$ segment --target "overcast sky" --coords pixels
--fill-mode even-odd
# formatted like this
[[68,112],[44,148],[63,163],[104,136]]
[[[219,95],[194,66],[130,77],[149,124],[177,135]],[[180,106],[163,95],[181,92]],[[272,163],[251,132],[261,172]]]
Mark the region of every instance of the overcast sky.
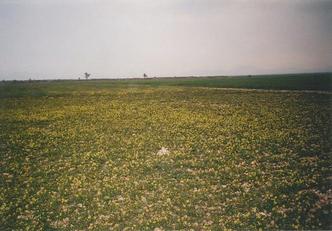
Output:
[[0,0],[0,79],[8,79],[73,78],[82,77],[84,72],[91,72],[93,77],[140,77],[144,72],[151,76],[219,75],[309,72],[319,72],[332,71],[332,0],[187,0]]

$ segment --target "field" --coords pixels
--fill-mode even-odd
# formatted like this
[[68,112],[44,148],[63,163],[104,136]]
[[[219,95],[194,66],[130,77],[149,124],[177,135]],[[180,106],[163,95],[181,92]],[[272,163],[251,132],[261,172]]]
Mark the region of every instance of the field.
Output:
[[[331,74],[317,76],[285,76],[259,77],[169,79],[26,82],[0,82],[0,230],[119,230],[152,230],[156,228],[167,230],[273,229],[331,229],[331,203],[332,199],[331,178],[331,112]],[[271,89],[317,90],[326,92],[274,91],[250,91],[222,88],[232,88],[237,87]]]

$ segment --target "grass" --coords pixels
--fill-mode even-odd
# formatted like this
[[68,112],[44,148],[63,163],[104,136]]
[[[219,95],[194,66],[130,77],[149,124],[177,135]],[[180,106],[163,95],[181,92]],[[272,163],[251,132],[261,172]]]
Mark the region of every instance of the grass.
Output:
[[248,88],[253,89],[296,90],[317,90],[328,91],[332,89],[332,74],[328,73],[319,73],[315,74],[298,74],[276,75],[267,75],[245,76],[237,76],[229,77],[225,76],[215,77],[196,77],[176,78],[150,79],[143,81],[136,80],[135,82],[126,80],[119,81],[120,83],[155,86],[179,86],[202,87],[227,88]]
[[[187,229],[203,230],[214,229],[328,229],[331,216],[331,94],[292,92],[250,92],[222,90],[208,87],[225,87],[228,78],[211,79],[186,79],[95,81],[73,81],[14,83],[1,83],[0,88],[0,186],[0,230],[20,229],[29,230],[107,230],[111,228],[116,230]],[[163,146],[170,152],[163,155],[156,155]],[[253,77],[236,86],[248,86],[246,81],[257,81]],[[305,80],[300,89],[304,89],[309,80]],[[271,77],[290,81],[286,77]],[[330,90],[316,87],[308,89]],[[244,77],[237,77],[232,84]],[[267,84],[260,80],[261,86]]]
[[72,80],[42,81],[22,82],[18,81],[14,82],[0,82],[0,98],[9,97],[40,96],[55,95],[63,94],[68,95],[75,93],[94,90],[99,91],[103,90],[107,91],[112,88],[152,87],[163,87],[167,86],[190,87],[230,88],[268,89],[277,90],[303,90],[326,91],[332,91],[332,73],[317,73],[315,74],[299,74],[277,75],[240,76],[228,77],[223,76],[217,77],[193,77],[171,78],[126,79],[108,80],[96,80],[92,79],[88,81],[80,80],[82,81]]

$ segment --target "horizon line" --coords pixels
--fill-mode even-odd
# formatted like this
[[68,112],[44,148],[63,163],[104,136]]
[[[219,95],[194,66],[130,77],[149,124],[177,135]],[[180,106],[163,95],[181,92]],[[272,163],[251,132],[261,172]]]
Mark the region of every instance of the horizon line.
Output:
[[278,73],[274,73],[254,74],[250,74],[228,75],[191,75],[169,76],[163,76],[131,77],[108,77],[94,78],[92,77],[88,79],[86,79],[82,76],[83,77],[71,78],[49,78],[35,79],[31,78],[27,79],[4,79],[0,80],[0,81],[5,82],[15,82],[13,81],[19,82],[40,81],[62,81],[60,80],[66,81],[75,80],[79,81],[96,80],[134,80],[154,79],[179,78],[203,78],[224,77],[244,77],[275,76],[296,75],[303,75],[324,74],[332,74],[332,71],[324,71],[322,72],[300,72]]

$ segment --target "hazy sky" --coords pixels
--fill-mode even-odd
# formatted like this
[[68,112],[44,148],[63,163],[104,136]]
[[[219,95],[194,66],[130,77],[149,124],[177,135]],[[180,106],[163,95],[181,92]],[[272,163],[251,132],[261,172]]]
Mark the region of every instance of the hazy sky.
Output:
[[274,73],[332,71],[332,0],[179,0],[0,0],[0,79],[77,78],[87,71],[92,73],[92,77],[140,77],[144,72],[151,76],[216,75]]

